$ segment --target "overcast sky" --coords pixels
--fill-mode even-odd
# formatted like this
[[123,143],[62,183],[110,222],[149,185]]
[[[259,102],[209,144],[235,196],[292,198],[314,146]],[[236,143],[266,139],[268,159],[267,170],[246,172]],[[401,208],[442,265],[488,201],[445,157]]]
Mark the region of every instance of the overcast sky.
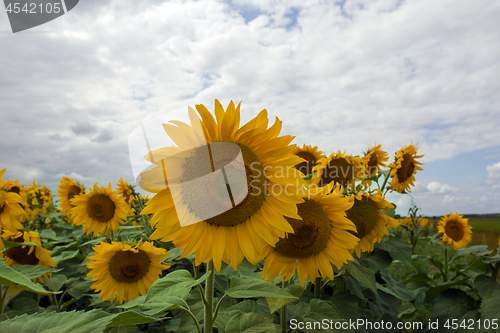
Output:
[[163,113],[201,103],[213,110],[216,97],[226,107],[230,100],[242,103],[243,119],[248,120],[264,108],[284,122],[283,133],[296,135],[295,143],[316,145],[328,154],[338,150],[355,155],[364,153],[370,145],[380,142],[392,157],[399,148],[418,142],[424,170],[417,173],[412,196],[390,195],[388,199],[398,204],[398,213],[405,216],[412,198],[426,216],[453,213],[500,213],[500,19],[500,2],[488,0],[397,1],[393,0],[301,1],[128,1],[84,0],[68,13],[46,24],[15,34],[11,32],[6,11],[0,7],[0,169],[7,168],[4,179],[17,179],[22,183],[48,184],[57,193],[57,185],[63,175],[75,178],[86,185],[116,183],[119,178],[133,179],[128,147],[128,135],[143,121]]

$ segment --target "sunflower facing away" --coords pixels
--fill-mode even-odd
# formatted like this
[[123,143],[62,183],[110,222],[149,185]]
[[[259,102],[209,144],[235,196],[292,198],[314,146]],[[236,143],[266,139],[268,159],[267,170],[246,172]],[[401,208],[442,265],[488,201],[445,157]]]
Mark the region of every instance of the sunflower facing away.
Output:
[[163,270],[167,269],[171,266],[163,262],[168,256],[167,250],[160,248],[155,248],[152,243],[146,242],[133,246],[116,242],[108,243],[103,242],[93,247],[96,254],[87,258],[93,261],[86,265],[91,271],[87,274],[94,282],[91,288],[98,292],[101,297],[104,301],[110,299],[111,303],[115,298],[120,303],[131,301],[140,295],[144,295],[151,286],[159,277]]
[[[21,246],[13,247],[0,255],[5,258],[5,263],[11,267],[16,264],[25,265],[38,265],[46,267],[56,267],[55,263],[52,259],[50,255],[52,251],[42,248],[41,241],[39,235],[34,231],[21,231],[14,233],[5,230],[2,234],[2,239],[9,241],[21,243],[26,243],[31,242],[36,244],[36,246]],[[4,244],[0,240],[0,250],[4,250]],[[37,281],[44,282],[40,276]],[[45,278],[50,274],[44,274]]]
[[313,172],[313,168],[318,160],[325,157],[322,151],[319,151],[317,146],[313,146],[304,144],[302,148],[297,145],[292,153],[306,160],[305,162],[302,162],[294,166],[305,175],[309,175]]
[[117,184],[117,192],[124,198],[125,202],[129,208],[127,213],[131,215],[133,215],[135,211],[135,199],[131,185],[130,185],[121,178]]
[[386,163],[389,159],[388,153],[382,150],[382,145],[378,144],[373,147],[365,154],[364,158],[364,164],[366,168],[366,177],[376,176],[381,167],[387,167]]
[[327,185],[333,181],[337,184],[339,184],[344,187],[349,187],[354,184],[354,179],[362,179],[366,177],[362,158],[360,158],[345,154],[338,151],[337,153],[333,153],[327,158],[319,160],[313,170],[313,176],[311,180],[312,184],[322,187]]
[[385,212],[394,206],[383,198],[380,190],[377,188],[373,194],[360,192],[357,194],[353,194],[349,197],[354,206],[346,211],[347,218],[356,225],[357,230],[354,234],[361,239],[355,249],[356,254],[359,258],[362,252],[370,252],[374,250],[374,244],[382,241],[384,234],[389,235],[387,225],[397,229],[398,225],[396,220],[386,215]]
[[118,196],[117,192],[111,192],[111,184],[106,188],[102,187],[98,188],[96,182],[88,194],[77,196],[70,200],[70,204],[75,205],[69,212],[74,216],[73,223],[76,225],[84,225],[83,230],[88,235],[92,232],[95,238],[98,234],[109,236],[111,232],[116,232],[119,226],[126,218],[125,214],[126,210],[125,206],[124,199]]
[[328,195],[333,189],[333,183],[321,188],[317,187],[307,190],[300,191],[305,201],[298,205],[298,213],[302,220],[291,218],[286,218],[294,229],[294,233],[289,233],[286,237],[279,240],[273,247],[265,243],[264,254],[266,256],[262,274],[262,278],[272,281],[278,276],[285,281],[291,280],[296,270],[301,285],[305,287],[305,281],[308,277],[312,281],[319,277],[334,279],[334,275],[331,264],[333,264],[339,269],[350,260],[354,260],[351,254],[359,239],[352,234],[356,231],[355,225],[346,218],[346,211],[352,207],[353,203],[348,197],[339,197],[340,187]]
[[79,195],[85,194],[84,185],[81,185],[72,179],[68,177],[63,177],[58,187],[58,196],[60,200],[60,205],[62,213],[68,216],[70,215],[70,210],[75,206],[70,203],[70,200]]
[[472,240],[472,227],[468,223],[468,219],[462,216],[457,213],[453,214],[451,213],[448,215],[444,215],[441,219],[438,224],[438,233],[443,233],[442,241],[450,245],[455,249],[459,249],[467,247]]
[[401,149],[396,153],[395,162],[389,166],[391,169],[389,176],[393,178],[390,183],[391,189],[400,193],[406,192],[411,192],[410,185],[414,186],[415,177],[414,176],[418,170],[424,170],[418,166],[423,164],[416,160],[424,156],[424,155],[417,156],[418,147],[411,144],[408,146]]
[[240,104],[236,108],[231,100],[226,112],[216,99],[215,106],[215,119],[203,105],[196,105],[201,121],[192,108],[188,108],[191,126],[176,120],[162,126],[176,145],[155,150],[145,157],[151,162],[154,158],[158,167],[142,173],[139,183],[142,188],[158,194],[149,200],[142,214],[154,214],[150,225],[156,229],[149,239],[160,239],[165,242],[172,241],[177,248],[184,249],[182,257],[195,253],[195,265],[213,261],[216,270],[220,271],[222,261],[232,265],[235,270],[245,256],[253,265],[257,263],[265,242],[273,245],[288,232],[294,231],[284,216],[300,219],[297,213],[297,204],[304,201],[296,192],[297,188],[305,185],[304,175],[293,167],[304,160],[291,152],[296,148],[289,145],[293,136],[278,136],[283,124],[278,118],[269,129],[266,109],[261,111],[257,117],[240,127]]

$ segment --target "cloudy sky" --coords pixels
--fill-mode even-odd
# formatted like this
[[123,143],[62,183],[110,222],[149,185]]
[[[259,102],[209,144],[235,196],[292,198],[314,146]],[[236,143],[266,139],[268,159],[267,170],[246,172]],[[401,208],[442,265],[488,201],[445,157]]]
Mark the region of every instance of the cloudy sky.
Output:
[[221,1],[164,1],[84,0],[65,15],[38,27],[12,34],[5,9],[0,9],[0,169],[7,168],[4,179],[16,179],[23,183],[48,184],[55,192],[62,175],[70,176],[88,185],[116,183],[119,178],[133,180],[128,144],[129,135],[140,123],[157,115],[203,103],[212,111],[216,97],[225,106],[232,100],[242,103],[243,118],[248,120],[264,108],[284,122],[283,133],[296,135],[295,143],[316,145],[327,154],[338,150],[360,155],[375,143],[381,143],[390,155],[410,143],[419,144],[424,170],[416,174],[417,182],[411,196],[389,195],[389,199],[398,205],[398,213],[405,215],[412,199],[425,215],[438,215],[457,211],[461,213],[500,213],[500,2],[488,0],[419,0],[271,1],[243,0]]

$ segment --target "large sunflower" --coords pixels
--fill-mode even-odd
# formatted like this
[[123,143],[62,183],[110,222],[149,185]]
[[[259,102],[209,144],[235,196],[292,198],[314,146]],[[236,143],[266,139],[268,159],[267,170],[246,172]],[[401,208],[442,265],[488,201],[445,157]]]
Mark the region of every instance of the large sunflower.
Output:
[[116,298],[119,303],[128,302],[144,294],[159,277],[163,270],[167,269],[171,266],[163,262],[168,256],[167,250],[160,248],[155,248],[152,243],[146,242],[133,246],[116,242],[108,243],[103,242],[93,247],[96,254],[87,258],[93,261],[87,264],[87,267],[92,270],[86,275],[92,278],[93,284],[91,288],[97,291],[104,301],[109,299],[112,301]]
[[401,149],[396,153],[395,162],[389,166],[391,169],[389,176],[393,178],[390,183],[391,191],[395,190],[400,193],[406,192],[411,192],[410,185],[414,186],[415,177],[414,176],[418,170],[424,170],[418,166],[423,164],[416,160],[424,156],[424,155],[417,156],[418,147],[411,144],[408,146]]
[[4,191],[0,184],[0,230],[4,229],[14,233],[23,228],[21,221],[24,221],[26,217],[26,213],[20,205],[27,205],[27,204],[18,193]]
[[298,145],[292,152],[292,153],[306,160],[305,162],[302,162],[294,166],[305,175],[311,174],[316,163],[320,159],[325,157],[323,152],[318,150],[318,147],[304,144],[301,149]]
[[327,185],[333,181],[337,184],[339,184],[346,188],[351,186],[354,184],[354,180],[358,179],[361,180],[366,176],[363,161],[361,158],[345,154],[338,151],[337,153],[333,153],[327,158],[319,160],[313,170],[313,176],[311,180],[312,184],[322,187]]
[[70,204],[75,205],[69,212],[74,216],[73,223],[76,225],[84,225],[82,230],[87,232],[87,235],[93,232],[94,238],[99,234],[109,236],[111,232],[115,232],[118,228],[120,223],[124,223],[123,220],[127,220],[125,214],[126,210],[125,206],[124,199],[118,196],[117,192],[111,192],[111,184],[106,188],[102,187],[98,188],[96,182],[88,194],[80,195],[70,200]]
[[382,145],[378,144],[380,145],[376,145],[368,150],[364,157],[364,164],[366,168],[366,177],[376,176],[381,167],[385,167],[388,166],[384,163],[390,159],[388,153],[382,150]]
[[152,192],[159,192],[148,203],[142,214],[154,214],[151,224],[156,230],[149,238],[175,242],[175,246],[182,249],[184,257],[196,252],[195,265],[213,260],[216,270],[220,271],[222,260],[235,268],[245,257],[255,265],[265,242],[273,245],[288,232],[294,232],[284,216],[298,218],[296,205],[304,201],[296,192],[297,188],[305,185],[303,174],[293,167],[304,160],[292,153],[294,146],[289,146],[293,136],[278,136],[281,130],[282,123],[278,118],[268,130],[267,110],[261,111],[257,117],[240,128],[240,104],[236,108],[231,101],[226,111],[216,99],[215,108],[216,120],[203,105],[196,105],[201,121],[192,108],[188,108],[191,126],[172,120],[175,125],[163,124],[166,132],[177,145],[156,150],[146,157],[151,162],[155,160],[158,166],[141,174],[140,187]]
[[70,215],[70,210],[75,206],[70,203],[70,200],[79,195],[85,194],[84,185],[81,185],[72,179],[68,177],[63,177],[58,187],[58,196],[60,200],[60,206],[62,213],[68,216]]
[[[14,233],[5,230],[2,234],[2,238],[9,241],[21,243],[26,243],[31,242],[36,244],[36,246],[17,246],[11,248],[4,253],[0,254],[5,259],[5,263],[11,267],[16,264],[25,265],[38,265],[48,267],[56,267],[55,263],[52,259],[50,255],[52,251],[42,248],[41,241],[39,235],[34,231],[19,231]],[[0,251],[5,249],[3,242],[0,242]],[[42,282],[44,281],[40,276],[37,281]],[[44,274],[45,278],[50,274]]]
[[319,277],[334,279],[331,263],[339,269],[350,260],[354,260],[351,254],[359,240],[353,233],[357,230],[354,224],[346,218],[346,211],[352,207],[353,203],[348,197],[339,197],[340,187],[328,195],[333,189],[333,183],[321,188],[317,187],[307,190],[300,191],[305,201],[298,205],[298,214],[302,219],[287,218],[295,231],[278,241],[273,247],[265,243],[264,253],[266,257],[261,277],[272,281],[279,275],[281,279],[288,281],[293,277],[296,270],[302,287],[308,277],[312,281]]
[[468,219],[462,216],[457,213],[453,214],[451,213],[448,215],[444,215],[441,219],[438,224],[438,233],[443,233],[442,241],[450,245],[455,249],[459,249],[467,247],[472,240],[472,227],[468,223]]
[[360,258],[361,252],[370,252],[374,250],[374,244],[382,241],[384,234],[387,235],[389,234],[387,226],[390,226],[394,228],[398,228],[398,222],[394,219],[385,214],[387,210],[394,207],[392,204],[385,200],[385,197],[381,195],[381,191],[377,188],[373,194],[360,192],[357,194],[351,194],[350,199],[353,204],[352,208],[346,211],[347,218],[356,225],[357,230],[354,234],[361,239],[355,249],[356,255]]

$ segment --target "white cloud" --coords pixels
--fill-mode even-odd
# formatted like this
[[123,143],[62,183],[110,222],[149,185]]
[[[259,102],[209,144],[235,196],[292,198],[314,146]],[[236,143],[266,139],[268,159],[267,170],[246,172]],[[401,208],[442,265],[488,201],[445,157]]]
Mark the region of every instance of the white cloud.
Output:
[[493,188],[500,188],[500,162],[498,162],[494,164],[486,167],[486,169],[488,173],[488,177],[487,178],[486,183],[493,186]]
[[459,189],[455,187],[453,187],[447,184],[442,184],[436,181],[431,181],[427,186],[427,188],[431,193],[436,194],[455,193],[456,193],[460,190]]

